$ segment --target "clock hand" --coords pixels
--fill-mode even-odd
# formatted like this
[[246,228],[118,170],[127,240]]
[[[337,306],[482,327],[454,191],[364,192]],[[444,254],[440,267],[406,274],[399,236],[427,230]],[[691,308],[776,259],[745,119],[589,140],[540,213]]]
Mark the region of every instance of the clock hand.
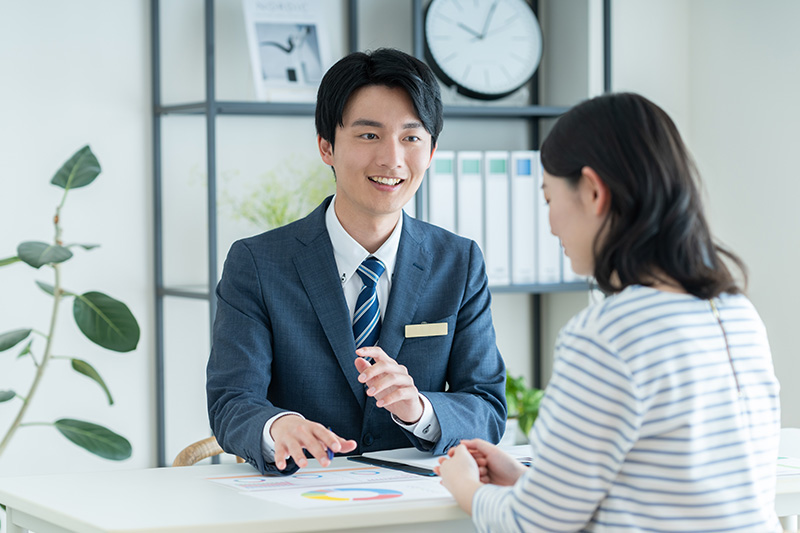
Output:
[[489,33],[495,34],[505,29],[514,24],[514,23],[518,21],[515,19],[510,20],[510,21],[503,24],[502,25],[491,28],[491,32]]
[[483,39],[486,34],[488,29],[494,12],[498,4],[499,0],[495,0],[495,1],[490,8],[482,31],[480,35],[479,34],[479,39]]
[[479,39],[481,39],[482,35],[458,21],[457,25],[461,28],[474,36]]

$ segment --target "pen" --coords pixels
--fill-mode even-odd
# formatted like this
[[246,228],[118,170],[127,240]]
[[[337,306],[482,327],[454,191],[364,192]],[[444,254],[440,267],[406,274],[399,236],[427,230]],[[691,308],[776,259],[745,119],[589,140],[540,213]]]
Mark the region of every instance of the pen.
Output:
[[[334,458],[334,452],[329,448],[327,448],[327,457],[330,461],[331,460]],[[332,431],[330,426],[329,426],[326,428],[330,431]]]

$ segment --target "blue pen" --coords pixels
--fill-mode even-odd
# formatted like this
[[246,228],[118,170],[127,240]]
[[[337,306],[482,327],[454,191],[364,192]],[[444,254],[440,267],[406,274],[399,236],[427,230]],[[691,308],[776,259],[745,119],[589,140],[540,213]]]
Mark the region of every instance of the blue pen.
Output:
[[[332,460],[334,457],[334,452],[329,448],[327,448],[327,456],[329,460]],[[332,432],[331,427],[327,427],[328,430]]]

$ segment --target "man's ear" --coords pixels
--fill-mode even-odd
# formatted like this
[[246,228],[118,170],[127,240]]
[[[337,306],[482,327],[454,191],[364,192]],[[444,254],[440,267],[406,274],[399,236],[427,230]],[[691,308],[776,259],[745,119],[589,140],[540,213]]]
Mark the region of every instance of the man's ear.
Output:
[[594,214],[600,216],[604,216],[609,212],[611,203],[611,195],[610,190],[605,182],[600,177],[595,170],[585,165],[581,170],[581,176],[583,181],[585,198],[589,201]]
[[436,151],[438,148],[438,141],[433,147],[431,152],[430,155],[429,161],[426,167],[427,168],[429,168],[432,162],[432,160]]
[[333,145],[329,141],[324,139],[318,134],[317,139],[319,151],[323,162],[330,166],[333,166]]

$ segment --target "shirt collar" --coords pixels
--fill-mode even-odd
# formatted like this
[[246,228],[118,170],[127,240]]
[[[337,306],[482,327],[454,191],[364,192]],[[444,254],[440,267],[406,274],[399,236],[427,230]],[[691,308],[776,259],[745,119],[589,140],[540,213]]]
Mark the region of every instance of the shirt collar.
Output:
[[337,266],[339,277],[342,284],[346,283],[355,274],[358,267],[364,260],[371,255],[381,260],[384,263],[390,282],[393,274],[403,222],[402,212],[393,231],[384,243],[375,253],[371,254],[346,232],[335,213],[334,206],[337,197],[335,195],[327,209],[325,218],[326,226],[332,245]]

